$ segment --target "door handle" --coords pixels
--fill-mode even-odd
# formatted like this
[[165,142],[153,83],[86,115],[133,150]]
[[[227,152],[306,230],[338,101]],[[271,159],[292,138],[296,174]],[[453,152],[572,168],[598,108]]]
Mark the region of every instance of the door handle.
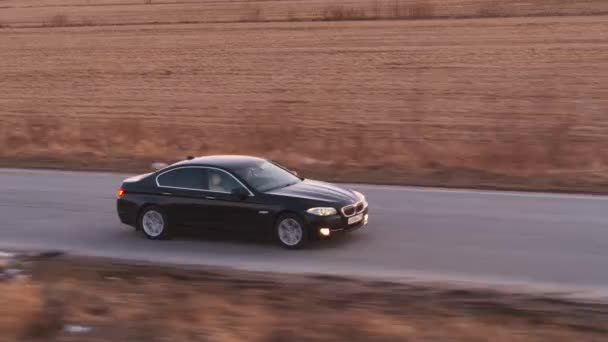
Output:
[[218,198],[215,197],[207,196],[205,198],[210,200],[214,200]]

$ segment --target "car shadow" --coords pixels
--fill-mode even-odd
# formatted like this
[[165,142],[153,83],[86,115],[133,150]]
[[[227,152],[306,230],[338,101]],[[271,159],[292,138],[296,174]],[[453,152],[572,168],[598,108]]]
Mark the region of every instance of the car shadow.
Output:
[[[175,240],[182,240],[207,242],[230,243],[246,244],[251,245],[264,247],[281,248],[273,237],[258,234],[210,231],[180,228],[175,231],[173,238]],[[304,249],[319,250],[334,249],[360,240],[364,236],[358,232],[342,234],[330,238],[310,241]]]
[[182,240],[197,241],[229,243],[249,244],[263,246],[271,246],[275,245],[271,237],[260,236],[259,234],[248,234],[229,232],[210,231],[190,229],[180,228],[174,232],[173,240]]

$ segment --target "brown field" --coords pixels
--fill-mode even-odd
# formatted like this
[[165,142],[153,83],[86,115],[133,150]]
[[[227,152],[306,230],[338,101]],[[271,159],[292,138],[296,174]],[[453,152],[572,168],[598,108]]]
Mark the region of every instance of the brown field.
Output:
[[[307,342],[317,341],[386,342],[400,341],[501,342],[595,342],[606,341],[608,334],[608,305],[596,300],[576,300],[549,294],[518,293],[432,284],[415,283],[405,284],[327,276],[305,276],[251,273],[217,269],[179,269],[161,266],[131,265],[100,260],[62,258],[36,262],[26,268],[29,278],[0,282],[0,340],[8,342],[14,341],[99,342],[103,341],[158,342],[198,341]],[[91,328],[91,332],[75,333],[63,330],[66,325],[77,325]]]
[[511,0],[507,1],[495,0],[339,0],[277,0],[271,1],[263,0],[102,0],[0,0],[0,23],[14,27],[81,25],[100,25],[170,23],[197,23],[251,21],[285,21],[395,18],[431,18],[504,17],[533,16],[559,16],[608,14],[608,3],[604,0]]
[[[345,6],[332,15],[330,1],[166,2],[147,5],[77,0],[0,1],[0,69],[0,164],[12,166],[72,167],[121,170],[146,168],[150,161],[216,153],[256,154],[277,159],[309,176],[337,180],[455,186],[524,188],[608,192],[608,16],[601,15],[608,5],[607,1],[513,1],[509,6],[522,12],[500,15],[567,15],[572,16],[476,19],[265,22],[261,21],[320,17],[358,16],[357,8],[372,8],[375,1],[344,1]],[[407,13],[425,18],[432,7],[432,16],[461,17],[480,15],[480,8],[493,7],[499,1],[433,1],[415,11],[411,1]],[[157,22],[167,23],[225,21],[221,23],[146,25],[140,23]],[[395,2],[383,1],[380,11],[389,11]],[[19,26],[67,26],[84,24],[89,26],[24,28]],[[245,6],[253,18],[240,10]]]

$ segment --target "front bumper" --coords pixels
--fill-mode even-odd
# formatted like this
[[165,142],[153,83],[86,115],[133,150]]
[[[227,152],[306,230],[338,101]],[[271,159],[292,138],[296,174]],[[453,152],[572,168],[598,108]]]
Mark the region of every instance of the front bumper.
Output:
[[[366,227],[369,221],[369,209],[367,208],[362,212],[363,216],[363,220],[353,224],[348,224],[348,219],[340,214],[326,217],[321,217],[308,214],[307,217],[308,228],[312,236],[319,238],[327,238],[341,233],[350,232]],[[329,236],[321,234],[321,229],[326,228],[330,230]]]

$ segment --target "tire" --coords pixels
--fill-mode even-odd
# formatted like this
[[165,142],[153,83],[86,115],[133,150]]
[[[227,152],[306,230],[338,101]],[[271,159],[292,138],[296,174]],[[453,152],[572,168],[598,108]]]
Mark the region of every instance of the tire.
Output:
[[286,214],[281,216],[280,216],[276,223],[274,231],[276,239],[281,246],[287,249],[300,249],[304,247],[308,241],[308,233],[305,225],[302,219],[295,215],[291,214]]
[[143,232],[148,239],[155,240],[161,240],[168,239],[170,236],[169,227],[167,217],[163,210],[160,208],[155,206],[151,206],[145,208],[141,213],[138,219],[137,225],[137,229]]

